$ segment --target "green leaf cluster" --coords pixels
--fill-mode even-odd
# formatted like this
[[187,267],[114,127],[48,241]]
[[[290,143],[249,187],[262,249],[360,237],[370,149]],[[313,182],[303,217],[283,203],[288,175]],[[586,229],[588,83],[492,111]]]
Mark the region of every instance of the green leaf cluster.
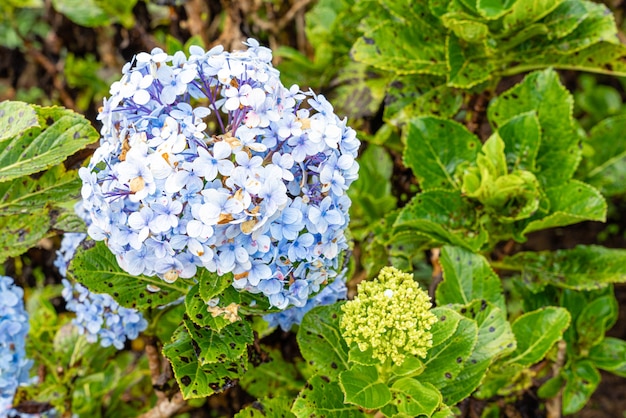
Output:
[[528,233],[543,229],[568,225],[585,220],[604,221],[606,214],[606,201],[594,187],[572,178],[581,157],[580,142],[572,116],[572,99],[552,69],[529,74],[523,81],[502,94],[491,103],[488,113],[493,132],[484,144],[462,125],[452,120],[429,116],[413,118],[407,126],[404,161],[413,171],[422,189],[400,213],[394,223],[395,230],[399,232],[409,230],[429,238],[431,242],[456,245],[475,251],[491,248],[499,241],[512,238],[523,243]]
[[67,216],[73,214],[72,204],[79,196],[81,183],[75,170],[67,170],[62,163],[66,158],[99,139],[99,135],[85,118],[69,110],[57,107],[42,107],[19,102],[4,101],[0,105],[0,209],[3,215],[0,219],[0,261],[22,254],[34,246],[43,238],[53,235],[55,229],[63,229],[67,227]]

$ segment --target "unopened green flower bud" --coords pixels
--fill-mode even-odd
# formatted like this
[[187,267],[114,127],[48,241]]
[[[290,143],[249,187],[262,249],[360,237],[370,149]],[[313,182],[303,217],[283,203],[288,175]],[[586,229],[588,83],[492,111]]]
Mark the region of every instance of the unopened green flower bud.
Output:
[[343,335],[348,344],[355,343],[362,352],[372,348],[373,357],[383,362],[390,358],[395,364],[401,364],[409,354],[424,358],[432,344],[431,326],[437,321],[436,316],[429,310],[432,306],[428,294],[420,289],[411,274],[404,273],[392,267],[384,267],[377,278],[372,281],[361,282],[358,286],[358,293],[354,300],[345,303],[342,307],[344,314],[340,323]]

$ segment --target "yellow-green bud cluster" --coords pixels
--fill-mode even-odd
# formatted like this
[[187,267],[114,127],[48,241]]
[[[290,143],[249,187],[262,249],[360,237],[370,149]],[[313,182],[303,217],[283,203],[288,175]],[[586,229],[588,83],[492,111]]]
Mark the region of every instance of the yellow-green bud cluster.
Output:
[[401,364],[409,354],[424,358],[432,344],[432,334],[429,329],[438,320],[430,310],[431,306],[430,298],[413,279],[412,274],[404,273],[392,267],[384,267],[375,280],[361,282],[358,286],[358,293],[354,300],[345,303],[342,307],[344,314],[341,320],[342,333],[348,345],[354,341],[362,352],[372,348],[374,358],[384,362],[389,358],[396,364]]

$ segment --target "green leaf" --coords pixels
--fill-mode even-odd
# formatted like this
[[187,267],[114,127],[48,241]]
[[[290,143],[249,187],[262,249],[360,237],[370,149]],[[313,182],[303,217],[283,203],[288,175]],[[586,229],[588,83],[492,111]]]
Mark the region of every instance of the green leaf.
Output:
[[216,297],[232,284],[233,280],[232,274],[228,273],[221,276],[214,272],[211,272],[206,269],[200,269],[199,273],[195,277],[199,286],[199,293],[203,301],[206,302]]
[[570,323],[570,314],[566,309],[558,307],[546,307],[522,315],[513,322],[512,327],[513,332],[517,341],[517,348],[507,360],[508,363],[516,363],[526,366],[531,366],[544,358],[546,354],[555,343],[562,338],[563,333]]
[[515,0],[478,0],[476,5],[479,13],[484,17],[488,19],[497,19],[507,13],[516,2]]
[[489,118],[494,127],[498,128],[520,114],[535,111],[542,129],[541,140],[536,161],[537,170],[534,174],[543,185],[548,187],[560,184],[571,178],[581,158],[581,153],[578,145],[579,139],[574,128],[572,116],[573,106],[573,100],[571,95],[559,81],[557,73],[549,69],[532,73],[526,76],[523,81],[499,96],[490,106],[488,110]]
[[27,214],[17,214],[0,216],[0,230],[2,233],[0,236],[0,262],[4,262],[9,257],[17,256],[25,252],[36,245],[42,238],[52,234],[49,230],[50,226],[50,220],[48,211],[44,209],[43,211]]
[[539,290],[548,284],[568,289],[587,290],[602,288],[611,283],[619,283],[626,282],[626,250],[620,249],[611,249],[600,246],[590,246],[580,245],[572,249],[538,252],[521,252],[506,258],[500,263],[503,268],[512,269],[520,271],[525,284]]
[[40,177],[36,178],[25,176],[9,181],[0,183],[0,211],[4,214],[13,214],[35,212],[40,212],[54,205],[58,202],[62,202],[70,200],[74,197],[78,197],[82,183],[80,179],[77,175],[76,171],[66,171],[63,165],[60,164],[44,172]]
[[606,332],[618,314],[618,307],[616,299],[614,295],[609,295],[598,298],[585,305],[580,314],[576,319],[575,325],[578,336],[578,348],[582,355],[586,356],[590,348],[600,343],[604,338]]
[[558,7],[564,0],[543,0],[539,2],[532,0],[517,0],[513,6],[510,13],[505,16],[503,20],[505,31],[510,32],[514,30],[528,25],[546,16]]
[[422,415],[431,416],[440,405],[442,401],[442,395],[431,383],[423,383],[411,378],[401,378],[394,382],[391,388],[391,393],[393,394],[394,404],[400,413],[415,417]]
[[470,202],[463,198],[459,191],[431,190],[417,195],[402,210],[394,224],[394,228],[405,230],[414,230],[429,237],[439,243],[455,245],[466,248],[472,251],[478,251],[487,241],[488,237],[487,233],[480,224],[476,210]]
[[360,411],[357,407],[344,403],[344,395],[338,383],[323,375],[315,375],[310,379],[293,404],[292,411],[298,418],[320,418],[324,417],[343,418],[350,418],[365,417],[364,413]]
[[221,363],[213,363],[202,366],[199,364],[193,341],[185,327],[181,326],[174,334],[171,341],[163,346],[163,353],[170,362],[184,399],[201,398],[220,392],[232,386],[239,377],[245,372],[247,365],[247,359]]
[[[249,394],[257,398],[270,397],[274,398],[278,396],[287,396],[293,399],[303,386],[305,382],[301,380],[300,375],[293,362],[288,362],[284,360],[279,350],[268,350],[271,359],[247,371],[245,375],[240,379],[240,385]],[[268,348],[263,347],[264,351]]]
[[482,256],[458,247],[444,246],[441,252],[440,262],[443,270],[443,281],[437,286],[436,293],[437,304],[441,306],[448,304],[467,304],[475,300],[484,300],[492,303],[505,311],[505,302],[500,279],[491,268],[487,260]]
[[241,358],[246,352],[248,344],[252,343],[254,339],[252,331],[248,322],[244,320],[237,321],[226,326],[218,332],[206,327],[202,327],[187,319],[183,321],[189,334],[195,343],[197,348],[196,352],[199,364],[203,366],[210,363],[223,363],[229,361],[235,361]]
[[[17,130],[19,133],[11,138],[0,141],[0,182],[11,180],[22,176],[39,172],[58,164],[74,153],[99,139],[99,134],[84,117],[69,110],[57,107],[46,107],[32,106],[38,117],[38,123],[32,127],[30,118],[27,124],[21,124],[14,130],[10,129],[4,132],[3,138]],[[0,112],[4,111],[4,115],[0,117],[0,121],[8,122],[13,116],[7,114],[13,110],[12,102],[2,102],[0,106]],[[18,114],[23,110],[20,105]]]
[[351,363],[363,365],[375,365],[380,364],[379,360],[373,357],[373,350],[371,346],[366,349],[365,351],[361,351],[356,342],[352,342],[350,345],[348,354],[349,362]]
[[446,71],[445,54],[444,48],[445,36],[437,19],[430,15],[426,2],[411,2],[401,1],[396,4],[388,3],[387,6],[400,7],[403,11],[402,15],[397,15],[393,18],[377,19],[377,26],[369,30],[355,42],[352,51],[352,55],[355,60],[383,70],[389,71],[399,74],[423,74],[444,75]]
[[97,4],[96,0],[53,0],[52,4],[56,11],[64,15],[74,22],[80,25],[90,27],[103,26],[109,23],[109,17]]
[[346,370],[339,374],[339,382],[345,395],[345,402],[350,403],[368,409],[380,409],[392,399],[391,392],[385,383],[379,380],[378,372],[376,366],[368,366],[356,364],[348,370]]
[[22,135],[25,132],[32,128],[39,126],[37,114],[34,108],[27,103],[14,101],[5,101],[0,104],[0,142],[6,141]]
[[251,405],[239,411],[234,417],[237,418],[258,418],[260,415],[268,418],[291,418],[296,416],[290,411],[292,399],[288,397],[263,397],[265,398],[258,399]]
[[232,304],[239,305],[240,301],[240,297],[239,292],[230,286],[214,297],[219,300],[215,306],[216,310],[213,312],[209,312],[209,305],[201,297],[199,291],[199,284],[195,284],[188,291],[185,298],[185,304],[188,317],[196,324],[203,327],[208,327],[216,331],[220,331],[225,327],[233,322],[226,314],[220,314],[220,308],[224,309]]
[[320,373],[334,378],[342,371],[348,369],[348,348],[342,336],[339,325],[341,314],[341,304],[331,304],[333,305],[320,306],[313,309],[306,314],[303,319],[297,334],[297,341],[304,359]]
[[507,166],[509,171],[519,170],[536,171],[536,159],[541,141],[541,127],[537,115],[535,111],[529,111],[513,117],[498,128],[498,133],[504,144],[504,149]]
[[[431,330],[433,334],[433,347],[429,349],[427,356],[424,361],[425,369],[419,376],[420,382],[430,382],[436,387],[443,387],[455,381],[456,377],[461,373],[465,363],[474,349],[477,341],[478,329],[475,321],[466,318],[447,308],[438,308],[433,311],[440,320],[434,324]],[[458,323],[451,336],[447,335],[450,328],[449,322]],[[438,329],[443,328],[444,332]],[[442,317],[446,318],[442,321]],[[443,339],[440,337],[448,337]]]
[[484,43],[474,44],[467,43],[457,37],[454,33],[450,33],[446,40],[446,57],[449,70],[447,80],[447,85],[453,87],[468,89],[491,78],[491,74],[495,71],[494,60],[486,58],[487,52],[487,48]]
[[562,413],[568,415],[577,412],[585,406],[596,389],[599,383],[601,378],[600,374],[591,361],[587,360],[575,361],[565,372],[566,379],[566,383],[562,393]]
[[[626,130],[626,115],[620,115],[608,118],[602,121],[592,128],[589,134],[589,138],[586,142],[594,151],[585,161],[589,167],[588,171],[584,174],[584,180],[594,186],[599,188],[605,195],[609,196],[626,192],[626,151],[626,139],[623,134]],[[611,147],[606,145],[611,143]]]
[[406,145],[404,153],[404,163],[412,169],[423,190],[428,190],[437,188],[454,189],[460,189],[460,184],[454,175],[461,164],[474,161],[480,146],[480,142],[478,138],[468,131],[466,127],[452,120],[433,117],[422,117],[412,119],[406,126]]
[[528,233],[549,228],[568,225],[588,220],[606,222],[607,203],[603,196],[593,187],[574,179],[562,184],[546,189],[545,193],[550,202],[550,213],[546,216],[536,220],[531,221],[525,228],[523,233]]
[[589,355],[589,359],[599,368],[605,370],[622,377],[626,377],[626,341],[616,338],[610,337],[606,337],[601,343],[591,348]]
[[[115,257],[103,242],[96,242],[92,248],[86,248],[87,245],[92,245],[94,241],[85,241],[77,251],[68,268],[68,276],[81,283],[94,293],[109,293],[121,306],[142,310],[162,306],[176,300],[185,294],[189,286],[184,280],[178,280],[173,283],[168,283],[156,276],[133,276],[120,268]],[[159,287],[161,291],[153,292],[147,290],[146,285],[151,285]]]
[[506,316],[506,310],[484,301],[477,300],[460,309],[464,316],[475,321],[478,326],[478,339],[475,347],[468,358],[462,361],[462,370],[453,381],[440,388],[445,404],[454,405],[469,396],[481,383],[489,366],[497,359],[507,355],[515,350],[516,340]]

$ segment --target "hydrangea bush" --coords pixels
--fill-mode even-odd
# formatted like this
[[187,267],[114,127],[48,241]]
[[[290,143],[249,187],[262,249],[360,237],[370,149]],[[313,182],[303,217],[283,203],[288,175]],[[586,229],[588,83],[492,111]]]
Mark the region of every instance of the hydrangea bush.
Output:
[[[174,36],[144,38],[163,47],[135,54],[117,81],[101,82],[102,63],[63,53],[52,77],[57,88],[64,77],[74,91],[96,79],[108,92],[98,115],[99,134],[86,119],[68,109],[9,101],[0,103],[0,253],[6,272],[26,283],[31,324],[23,310],[22,291],[8,278],[0,280],[0,347],[0,418],[12,404],[18,414],[57,411],[58,415],[169,417],[209,408],[214,416],[447,417],[475,413],[466,408],[480,405],[482,416],[499,416],[511,409],[525,409],[524,399],[540,399],[536,416],[549,407],[566,415],[581,410],[600,382],[600,369],[626,377],[626,341],[606,336],[619,317],[613,284],[626,282],[626,251],[597,245],[571,247],[570,226],[584,220],[617,223],[596,238],[619,244],[620,208],[626,195],[623,90],[601,78],[562,69],[626,76],[626,47],[620,42],[614,17],[604,5],[584,0],[526,2],[320,0],[305,11],[310,49],[277,33],[287,23],[264,26],[255,11],[239,9],[245,2],[226,2],[206,33],[220,27],[248,31],[271,43],[301,45],[299,51],[283,46],[273,52],[253,39],[226,48],[201,49],[199,36],[182,45]],[[136,13],[151,13],[164,2],[113,2],[105,9],[91,4],[79,13],[60,0],[51,4],[72,20],[126,36]],[[187,21],[181,38],[207,16],[191,8],[200,3],[180,0],[167,9],[173,18],[185,8]],[[42,274],[38,245],[58,245],[60,231],[64,234],[55,264],[59,273]],[[567,248],[534,252],[530,233],[538,233]],[[90,161],[69,156],[99,140]],[[35,14],[44,10],[31,1],[32,10],[6,3],[0,9]],[[266,2],[252,2],[267,17],[278,9]],[[99,36],[98,56],[108,51],[105,37]],[[298,87],[318,86],[325,96]],[[36,361],[29,377],[27,356]],[[37,55],[41,63],[58,53]],[[24,48],[41,41],[38,34]]]
[[171,57],[159,49],[140,54],[124,68],[122,79],[111,86],[111,98],[106,99],[99,117],[103,124],[101,142],[88,167],[79,171],[83,183],[82,194],[90,219],[89,234],[95,240],[105,240],[123,269],[133,275],[157,275],[166,282],[193,277],[199,267],[219,274],[234,273],[234,288],[267,295],[272,306],[283,309],[290,305],[302,307],[323,283],[337,279],[338,253],[348,248],[344,232],[349,219],[350,200],[344,191],[357,177],[358,165],[355,160],[360,142],[356,138],[356,133],[337,117],[326,99],[311,92],[301,92],[297,86],[283,87],[278,72],[271,66],[272,52],[251,39],[245,51],[225,52],[219,46],[207,52],[198,47],[191,48],[189,58],[180,51]]

